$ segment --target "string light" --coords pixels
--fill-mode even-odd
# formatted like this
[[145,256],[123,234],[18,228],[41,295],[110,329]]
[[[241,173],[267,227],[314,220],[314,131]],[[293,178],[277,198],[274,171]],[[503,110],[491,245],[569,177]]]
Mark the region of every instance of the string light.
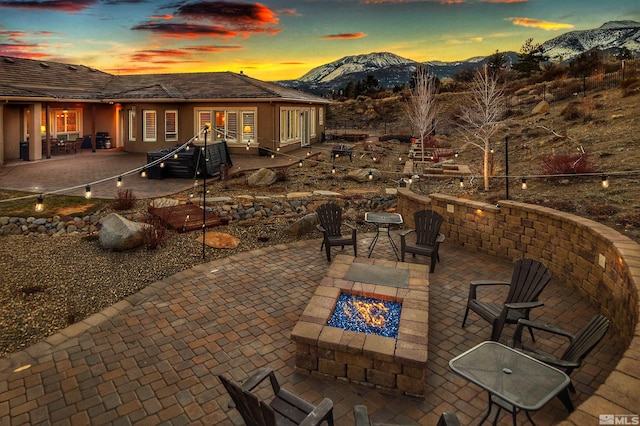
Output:
[[165,167],[165,163],[163,162],[162,162],[159,164],[160,168],[164,168]]
[[459,179],[459,184],[460,188],[464,188],[464,177],[461,176]]
[[35,206],[35,211],[38,212],[42,212],[44,209],[44,199],[43,195],[41,195],[37,197],[37,200]]
[[459,156],[459,151],[455,151],[454,156],[456,158],[460,157]]
[[86,185],[85,190],[85,197],[86,199],[90,199],[91,197],[91,187],[90,185]]
[[368,178],[370,181],[373,180],[373,171],[371,170],[369,170],[368,174]]
[[303,167],[303,161],[301,158],[299,161],[299,167]]
[[528,189],[527,188],[527,179],[524,177],[522,177],[521,180],[522,183],[521,188],[524,190]]
[[178,157],[179,157],[177,152],[176,152],[173,157],[174,159],[178,159]]
[[141,172],[141,176],[142,178],[146,178],[147,176],[146,168],[142,168],[144,169]]
[[609,180],[608,175],[603,174],[601,177],[602,183],[602,187],[604,188],[608,188],[609,186]]
[[123,181],[122,175],[117,178],[116,187],[122,187]]
[[334,165],[332,165],[332,168],[331,173],[334,174],[336,173],[336,166]]

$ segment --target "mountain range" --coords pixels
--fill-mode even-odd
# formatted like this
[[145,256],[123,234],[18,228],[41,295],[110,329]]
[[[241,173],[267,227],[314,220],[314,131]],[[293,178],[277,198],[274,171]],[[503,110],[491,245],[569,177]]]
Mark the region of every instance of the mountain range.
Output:
[[[314,68],[298,79],[278,81],[278,84],[318,94],[323,94],[344,88],[349,82],[366,79],[368,75],[374,75],[383,87],[389,88],[409,82],[419,62],[387,52],[375,52],[371,53],[344,57],[333,62]],[[640,55],[640,22],[632,21],[612,21],[594,29],[568,32],[542,43],[545,54],[554,62],[568,62],[581,54],[594,48],[614,54],[625,48],[636,55]],[[466,68],[475,68],[485,62],[488,57],[475,57],[454,62],[429,61],[421,63],[428,67],[430,73],[440,78],[452,77]],[[518,61],[517,52],[503,52],[510,64]]]

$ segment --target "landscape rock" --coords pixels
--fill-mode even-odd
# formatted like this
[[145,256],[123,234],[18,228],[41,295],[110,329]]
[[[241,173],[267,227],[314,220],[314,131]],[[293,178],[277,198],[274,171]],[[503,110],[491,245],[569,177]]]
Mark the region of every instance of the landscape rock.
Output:
[[533,114],[543,114],[549,112],[550,105],[547,101],[543,100],[544,101],[541,101],[535,106],[531,112]]
[[301,236],[311,232],[316,229],[316,225],[318,222],[317,213],[311,213],[304,216],[290,225],[286,229],[286,233],[290,235],[297,236]]
[[254,187],[264,187],[272,185],[276,182],[277,178],[277,174],[270,169],[266,168],[261,168],[247,178],[247,185]]
[[106,249],[110,249],[116,251],[125,251],[142,245],[143,241],[142,231],[147,224],[131,221],[115,213],[110,213],[104,220],[102,224],[102,228],[99,235],[99,241],[102,247]]

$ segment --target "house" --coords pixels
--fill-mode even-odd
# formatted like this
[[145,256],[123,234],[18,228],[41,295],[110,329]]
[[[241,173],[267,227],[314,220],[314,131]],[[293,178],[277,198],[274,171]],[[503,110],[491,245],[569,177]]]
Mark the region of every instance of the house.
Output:
[[105,147],[118,148],[128,152],[149,152],[180,145],[198,135],[201,143],[204,135],[199,132],[206,123],[211,125],[210,141],[225,140],[231,153],[255,155],[278,151],[286,152],[321,141],[325,126],[326,106],[331,102],[323,98],[255,79],[241,73],[223,72],[200,72],[176,74],[113,75],[86,66],[0,56],[0,163],[19,158],[34,160],[51,157],[60,141],[72,141],[83,137],[83,147],[94,151]]

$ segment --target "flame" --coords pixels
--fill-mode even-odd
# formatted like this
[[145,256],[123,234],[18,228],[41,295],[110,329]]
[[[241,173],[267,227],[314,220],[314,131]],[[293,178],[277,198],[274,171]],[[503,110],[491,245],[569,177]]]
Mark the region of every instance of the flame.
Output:
[[382,301],[374,302],[357,301],[354,297],[350,304],[346,304],[342,307],[345,313],[350,319],[355,314],[367,324],[378,327],[384,327],[386,321],[385,314],[388,314],[389,310]]

